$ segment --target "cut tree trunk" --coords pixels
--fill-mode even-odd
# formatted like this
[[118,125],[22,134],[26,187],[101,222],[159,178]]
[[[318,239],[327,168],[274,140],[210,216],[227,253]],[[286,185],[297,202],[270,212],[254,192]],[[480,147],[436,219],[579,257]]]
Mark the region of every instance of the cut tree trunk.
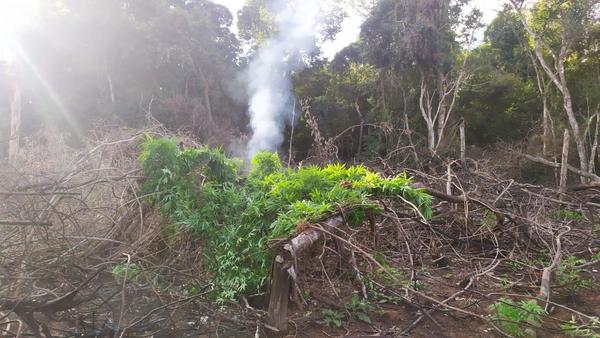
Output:
[[[282,337],[286,335],[288,330],[288,306],[291,282],[296,279],[298,273],[295,263],[298,257],[307,251],[323,238],[323,232],[314,228],[309,228],[293,238],[278,246],[280,248],[273,264],[269,299],[267,332],[269,337]],[[321,224],[325,230],[330,231],[342,225],[344,221],[342,216],[337,215],[328,219]]]

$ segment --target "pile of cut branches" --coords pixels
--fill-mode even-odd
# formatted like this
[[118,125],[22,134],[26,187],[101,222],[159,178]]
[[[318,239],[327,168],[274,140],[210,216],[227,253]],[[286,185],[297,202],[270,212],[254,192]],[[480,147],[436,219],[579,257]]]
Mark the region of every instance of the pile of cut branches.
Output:
[[275,153],[259,153],[248,167],[220,150],[198,145],[186,139],[179,143],[155,128],[144,132],[122,131],[100,137],[82,152],[55,145],[44,151],[39,145],[24,152],[21,168],[2,167],[3,175],[12,179],[1,181],[0,270],[0,330],[8,337],[30,334],[39,337],[74,336],[103,337],[147,335],[194,336],[216,331],[224,336],[299,333],[309,336],[364,334],[387,336],[486,335],[493,331],[499,335],[568,334],[591,337],[599,331],[598,264],[600,260],[597,189],[594,185],[564,191],[515,181],[495,174],[489,162],[468,160],[428,166],[426,171],[380,161],[381,170],[337,164],[285,168]]
[[198,243],[182,233],[175,240],[166,235],[163,218],[145,204],[138,183],[143,177],[138,159],[144,134],[162,135],[163,131],[158,127],[137,131],[106,126],[97,128],[94,136],[82,150],[68,147],[58,134],[49,133],[37,141],[27,141],[20,154],[17,167],[4,164],[0,165],[0,263],[0,336],[5,337],[120,337],[142,336],[155,333],[165,336],[189,336],[218,331],[228,336],[255,326],[256,321],[227,315],[211,307],[197,254]]

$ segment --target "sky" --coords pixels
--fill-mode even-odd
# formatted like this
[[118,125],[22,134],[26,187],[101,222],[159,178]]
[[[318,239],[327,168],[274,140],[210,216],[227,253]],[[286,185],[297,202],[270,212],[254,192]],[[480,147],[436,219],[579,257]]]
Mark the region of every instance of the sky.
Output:
[[[349,11],[349,15],[342,24],[342,29],[334,41],[328,42],[321,46],[322,51],[326,57],[331,58],[340,50],[353,42],[358,38],[360,31],[360,26],[365,18],[356,13]],[[486,25],[490,23],[502,8],[505,1],[503,0],[473,0],[473,5],[480,9],[483,13],[483,21]],[[215,2],[224,5],[233,13],[234,18],[238,17],[235,13],[241,9],[245,2],[245,0],[212,0]],[[483,37],[483,30],[480,30],[479,38]],[[237,26],[235,21],[233,27]]]

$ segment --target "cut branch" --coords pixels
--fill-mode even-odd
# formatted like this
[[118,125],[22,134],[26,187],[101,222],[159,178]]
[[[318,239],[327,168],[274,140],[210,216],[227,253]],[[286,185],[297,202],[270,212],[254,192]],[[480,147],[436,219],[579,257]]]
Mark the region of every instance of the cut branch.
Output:
[[0,225],[10,225],[27,226],[31,225],[40,226],[52,226],[52,223],[46,222],[38,222],[23,220],[0,220]]
[[[296,276],[295,265],[296,258],[306,252],[324,236],[323,232],[313,228],[309,228],[290,240],[283,244],[276,257],[272,267],[271,286],[268,311],[269,337],[282,337],[287,333],[288,327],[288,304],[290,288],[290,276]],[[328,219],[322,223],[323,227],[328,230],[336,228],[343,224],[344,220],[342,216],[337,215]]]
[[[561,167],[561,163],[555,162],[539,157],[527,154],[516,152],[514,152],[515,154],[528,159],[534,162],[546,165],[555,168],[559,169]],[[600,176],[576,168],[571,165],[567,164],[567,169],[572,172],[582,177],[590,178],[594,181],[600,181]]]

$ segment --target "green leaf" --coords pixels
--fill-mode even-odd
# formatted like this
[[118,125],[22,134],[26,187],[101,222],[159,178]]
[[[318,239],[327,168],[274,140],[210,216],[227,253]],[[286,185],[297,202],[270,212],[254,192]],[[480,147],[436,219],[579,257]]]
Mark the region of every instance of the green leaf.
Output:
[[355,315],[357,319],[367,323],[370,324],[372,323],[370,318],[367,314],[362,312],[359,312],[355,314]]

